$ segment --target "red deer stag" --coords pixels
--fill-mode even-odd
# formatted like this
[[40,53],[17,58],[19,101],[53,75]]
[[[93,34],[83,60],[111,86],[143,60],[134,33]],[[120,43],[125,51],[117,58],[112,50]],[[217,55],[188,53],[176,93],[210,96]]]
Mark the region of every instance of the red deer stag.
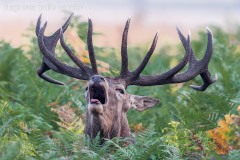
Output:
[[[48,82],[60,85],[63,85],[64,83],[51,78],[44,73],[49,70],[81,80],[87,80],[88,84],[85,92],[85,96],[87,103],[85,135],[89,135],[92,140],[100,131],[100,137],[110,139],[114,137],[130,137],[130,130],[127,118],[126,113],[130,108],[142,111],[152,107],[159,103],[159,100],[150,97],[134,95],[126,93],[126,89],[128,85],[149,86],[179,83],[188,81],[200,75],[203,81],[202,86],[189,86],[192,88],[199,91],[203,91],[211,84],[217,80],[217,75],[212,78],[208,69],[208,64],[212,56],[213,50],[213,43],[211,30],[207,29],[208,40],[206,52],[202,60],[197,60],[190,44],[190,34],[186,39],[177,27],[178,34],[185,50],[185,54],[181,62],[167,72],[157,75],[147,76],[141,74],[155,49],[158,37],[158,32],[155,36],[151,46],[148,52],[137,69],[133,71],[129,71],[128,66],[127,39],[130,19],[127,20],[122,36],[121,55],[121,62],[122,60],[120,75],[117,77],[109,77],[101,76],[98,71],[92,40],[93,26],[90,17],[88,20],[88,30],[87,43],[91,67],[85,64],[79,59],[74,54],[64,41],[63,35],[71,20],[72,14],[68,19],[63,26],[50,36],[45,36],[44,33],[47,26],[47,22],[41,27],[41,14],[37,22],[36,31],[40,50],[43,55],[42,63],[37,72],[40,77]],[[55,54],[56,45],[59,39],[62,47],[77,67],[70,66],[58,60]],[[188,62],[189,64],[188,68],[184,73],[179,73]]]

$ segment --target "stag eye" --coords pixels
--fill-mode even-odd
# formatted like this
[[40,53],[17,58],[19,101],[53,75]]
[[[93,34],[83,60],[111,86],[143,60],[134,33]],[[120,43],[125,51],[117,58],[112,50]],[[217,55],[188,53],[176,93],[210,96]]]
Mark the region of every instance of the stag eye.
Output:
[[86,92],[88,89],[88,87],[86,87],[85,90]]
[[122,94],[124,94],[125,93],[123,89],[118,89],[120,88],[116,89],[115,90]]

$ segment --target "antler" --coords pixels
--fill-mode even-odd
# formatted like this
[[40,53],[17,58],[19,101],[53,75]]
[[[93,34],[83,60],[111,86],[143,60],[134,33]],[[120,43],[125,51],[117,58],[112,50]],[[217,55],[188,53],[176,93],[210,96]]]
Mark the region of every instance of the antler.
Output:
[[[157,41],[158,37],[158,32],[155,36],[150,49],[146,55],[137,69],[131,72],[128,71],[128,67],[127,44],[127,35],[129,27],[130,22],[129,18],[123,31],[122,44],[122,67],[119,78],[124,79],[126,84],[126,86],[131,85],[146,86],[150,86],[168,84],[180,83],[188,81],[194,78],[199,74],[203,80],[203,84],[200,86],[196,86],[190,85],[190,87],[194,89],[199,91],[203,91],[211,84],[218,80],[217,74],[212,78],[210,73],[208,69],[208,65],[213,53],[213,43],[211,30],[207,28],[208,42],[206,52],[202,60],[197,60],[195,55],[191,47],[190,40],[190,33],[186,39],[177,27],[178,34],[181,41],[186,52],[184,57],[181,62],[170,70],[162,74],[158,75],[150,76],[146,76],[140,75],[143,70],[147,64],[151,56],[154,51]],[[176,74],[181,71],[189,61],[189,68],[184,73]]]
[[[137,69],[131,72],[128,69],[127,39],[128,35],[128,31],[130,23],[130,19],[128,19],[125,26],[123,33],[122,40],[121,55],[122,59],[122,64],[120,74],[116,79],[121,79],[125,81],[125,86],[131,85],[148,86],[168,84],[179,83],[185,82],[190,80],[194,78],[198,75],[200,75],[204,83],[200,86],[196,86],[190,85],[190,87],[194,89],[199,91],[203,91],[211,84],[217,81],[218,77],[216,75],[212,78],[210,73],[208,69],[208,65],[213,53],[213,43],[211,30],[207,28],[208,42],[206,52],[202,60],[197,60],[195,55],[191,47],[190,33],[186,39],[177,27],[178,34],[181,41],[185,50],[185,55],[180,63],[168,71],[162,74],[158,75],[150,76],[146,76],[140,75],[144,69],[148,62],[155,49],[157,42],[158,38],[158,34],[157,32],[154,38],[151,47],[146,55]],[[39,47],[43,55],[42,63],[40,67],[37,72],[40,77],[49,82],[56,84],[63,85],[63,83],[47,76],[45,72],[51,69],[56,72],[72,77],[83,80],[87,80],[93,75],[98,74],[98,72],[92,40],[92,34],[93,30],[91,18],[88,19],[88,30],[87,43],[89,52],[89,56],[92,68],[83,63],[80,59],[78,59],[64,41],[63,34],[66,30],[71,20],[72,15],[68,18],[64,25],[59,29],[51,36],[43,36],[47,25],[47,21],[41,28],[41,19],[42,15],[40,15],[38,19],[36,29],[36,33],[38,40]],[[55,57],[55,51],[56,45],[59,39],[62,47],[68,55],[72,60],[78,67],[73,67],[63,63]],[[185,66],[189,62],[188,70],[183,73],[179,73]]]
[[[91,61],[92,68],[89,67],[76,57],[69,47],[66,44],[63,37],[63,33],[67,30],[68,24],[69,26],[73,13],[67,20],[61,28],[56,31],[53,35],[49,36],[45,36],[44,33],[47,25],[46,21],[42,28],[41,25],[41,21],[42,15],[39,16],[37,23],[36,30],[36,34],[38,38],[38,42],[41,53],[42,51],[43,57],[42,63],[41,65],[37,72],[39,76],[40,77],[49,82],[56,84],[61,85],[65,84],[61,82],[51,78],[45,74],[45,72],[51,69],[52,70],[61,74],[62,74],[75,78],[83,80],[88,80],[92,75],[97,74],[98,74],[92,41],[92,23],[90,17],[88,23],[89,23],[88,38],[88,44],[90,61]],[[60,38],[60,41],[61,45],[68,55],[72,60],[78,67],[73,67],[63,63],[57,59],[55,55],[55,51],[56,45],[59,40]]]

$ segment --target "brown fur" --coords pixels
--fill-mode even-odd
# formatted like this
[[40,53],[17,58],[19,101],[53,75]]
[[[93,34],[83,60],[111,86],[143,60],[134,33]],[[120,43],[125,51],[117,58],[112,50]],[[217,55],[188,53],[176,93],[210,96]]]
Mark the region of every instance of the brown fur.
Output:
[[[104,87],[106,91],[107,103],[103,105],[101,104],[90,104],[90,95],[89,90],[90,89],[86,90],[85,97],[87,102],[86,123],[85,130],[85,134],[90,136],[91,139],[95,138],[99,132],[101,138],[111,139],[115,137],[130,137],[130,130],[127,118],[126,112],[131,108],[136,109],[140,111],[147,109],[155,105],[160,102],[155,99],[149,97],[141,96],[137,96],[126,93],[125,88],[125,84],[120,81],[122,80],[116,80],[113,78],[105,77],[104,80],[99,84]],[[90,80],[87,87],[89,87],[94,83]],[[124,94],[120,93],[118,89],[122,89],[124,92]]]

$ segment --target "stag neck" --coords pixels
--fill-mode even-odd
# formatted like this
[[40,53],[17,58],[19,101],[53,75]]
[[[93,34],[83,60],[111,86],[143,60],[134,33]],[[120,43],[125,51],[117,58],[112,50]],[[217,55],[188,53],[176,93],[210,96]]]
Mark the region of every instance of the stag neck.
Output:
[[121,137],[125,138],[127,137],[131,138],[130,129],[127,118],[126,113],[127,112],[123,112],[120,116],[115,115],[114,121],[107,121],[108,117],[101,114],[90,114],[88,111],[86,114],[86,120],[85,131],[84,131],[86,136],[88,135],[91,139],[95,138],[99,133],[102,140],[103,139],[111,139],[115,137]]
[[128,121],[126,114],[127,113],[122,113],[121,122],[121,127],[120,136],[124,138],[127,137],[131,137],[129,124]]

